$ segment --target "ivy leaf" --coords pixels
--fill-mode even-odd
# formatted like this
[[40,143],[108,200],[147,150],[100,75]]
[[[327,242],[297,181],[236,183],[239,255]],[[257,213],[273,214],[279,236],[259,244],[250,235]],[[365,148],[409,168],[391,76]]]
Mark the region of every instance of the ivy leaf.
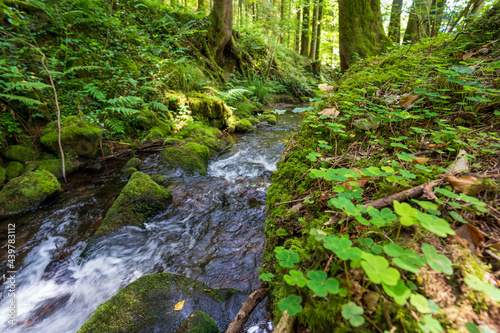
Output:
[[259,275],[259,278],[263,281],[270,282],[274,276],[274,274],[272,273],[263,273]]
[[302,299],[301,297],[297,295],[292,294],[287,297],[279,301],[279,307],[280,311],[284,312],[284,311],[288,310],[288,315],[293,316],[301,312],[303,308],[302,307],[301,305]]
[[500,302],[500,289],[497,288],[490,284],[486,282],[484,282],[477,277],[473,275],[467,275],[464,280],[467,285],[473,289],[479,291],[486,293],[489,297],[498,302]]
[[294,270],[290,270],[290,275],[284,275],[284,279],[289,285],[293,286],[297,285],[299,287],[304,287],[306,284],[307,279],[304,276],[302,272]]
[[279,261],[280,266],[288,268],[293,268],[294,264],[300,262],[299,255],[292,250],[284,250],[276,254],[276,257]]
[[392,243],[384,245],[384,250],[389,256],[393,257],[393,262],[399,267],[406,270],[419,275],[420,271],[417,266],[425,266],[426,264],[425,260],[422,258],[415,252],[409,249],[404,249],[397,244]]
[[447,237],[447,235],[454,235],[455,233],[451,228],[447,221],[436,216],[424,213],[419,213],[416,217],[419,222],[420,222],[422,227],[432,232],[441,237]]
[[341,313],[344,319],[349,320],[350,324],[354,327],[358,327],[364,324],[365,321],[362,315],[364,313],[363,309],[354,303],[354,302],[351,301],[341,306],[343,307],[342,308]]
[[419,294],[412,294],[410,298],[410,302],[419,312],[424,314],[429,313],[431,312],[427,298]]
[[424,257],[428,265],[433,269],[439,272],[442,272],[448,275],[452,275],[453,273],[452,263],[450,259],[443,255],[437,253],[435,247],[429,244],[423,243],[422,245],[422,249]]
[[405,226],[410,226],[415,224],[419,224],[415,218],[419,213],[419,211],[409,205],[410,204],[404,203],[398,203],[400,202],[394,200],[393,203],[395,211],[400,217],[400,223]]
[[444,330],[439,321],[431,316],[432,315],[425,315],[418,325],[423,332],[436,333],[440,333],[444,331]]
[[362,267],[372,282],[379,284],[383,282],[390,286],[396,286],[400,278],[400,274],[398,270],[389,266],[389,262],[384,257],[380,256],[373,255],[365,252],[362,256],[363,261],[361,263]]
[[406,286],[404,282],[400,279],[396,285],[397,286],[390,286],[384,283],[382,283],[383,288],[386,293],[395,300],[396,303],[402,306],[407,303],[406,302],[411,294],[411,290]]
[[352,242],[347,238],[331,235],[325,238],[324,247],[334,252],[340,259],[345,260],[358,260],[362,258],[363,251],[357,247],[351,248]]

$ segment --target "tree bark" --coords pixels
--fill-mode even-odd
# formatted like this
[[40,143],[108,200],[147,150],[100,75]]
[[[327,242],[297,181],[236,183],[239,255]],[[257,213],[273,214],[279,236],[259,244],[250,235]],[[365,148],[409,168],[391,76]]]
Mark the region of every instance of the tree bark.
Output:
[[484,5],[485,1],[486,0],[474,0],[472,6],[471,12],[470,13],[471,15],[480,14]]
[[215,55],[215,59],[218,63],[223,57],[223,52],[225,48],[231,44],[232,38],[232,27],[233,5],[233,0],[215,0],[213,10],[211,14],[211,18],[212,22],[211,29],[212,44]]
[[301,7],[297,8],[296,18],[297,22],[295,40],[295,49],[297,53],[300,53],[300,39],[301,21]]
[[310,11],[309,0],[306,0],[305,4],[302,8],[303,15],[302,20],[301,46],[301,50],[300,54],[304,56],[309,56],[309,45],[310,41],[309,34],[309,17]]
[[363,58],[380,54],[392,43],[386,35],[383,28],[380,7],[380,0],[338,0],[339,6],[339,49],[341,69],[344,73],[357,58]]
[[309,58],[313,60],[314,62],[316,59],[317,38],[318,36],[318,25],[319,7],[318,0],[315,0],[313,13],[312,32],[311,46],[310,49]]
[[390,20],[388,31],[388,36],[394,43],[400,44],[401,40],[401,36],[400,32],[401,28],[401,17],[403,2],[403,0],[393,0],[391,11]]
[[320,52],[321,40],[322,22],[321,22],[323,18],[323,6],[324,2],[323,0],[319,0],[318,9],[318,20],[317,35],[316,44],[315,59],[318,63],[318,69],[322,68],[321,67]]
[[412,42],[420,40],[421,38],[429,36],[430,32],[430,7],[433,0],[413,0],[413,3],[404,37],[404,42]]
[[441,27],[442,20],[443,18],[444,10],[446,6],[446,0],[433,0],[431,8],[431,23],[432,23],[430,35],[432,37],[436,37],[438,34]]

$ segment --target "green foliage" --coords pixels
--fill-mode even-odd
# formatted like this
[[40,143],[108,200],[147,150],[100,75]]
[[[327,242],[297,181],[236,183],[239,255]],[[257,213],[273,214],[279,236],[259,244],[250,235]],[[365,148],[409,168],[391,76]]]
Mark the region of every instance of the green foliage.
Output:
[[279,307],[281,311],[288,311],[289,316],[293,316],[301,312],[303,308],[301,307],[302,298],[299,296],[292,294],[287,297],[282,299],[279,303]]
[[354,327],[358,327],[364,324],[365,320],[362,316],[364,312],[362,308],[358,306],[353,302],[352,301],[347,303],[342,306],[342,311],[341,311],[343,319],[349,320],[350,324]]

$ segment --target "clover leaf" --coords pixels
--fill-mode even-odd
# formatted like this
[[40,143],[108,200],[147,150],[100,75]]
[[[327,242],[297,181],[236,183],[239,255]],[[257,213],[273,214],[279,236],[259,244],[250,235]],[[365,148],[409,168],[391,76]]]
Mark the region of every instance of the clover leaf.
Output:
[[382,283],[383,288],[386,293],[395,300],[396,303],[402,306],[407,303],[406,302],[411,294],[410,290],[401,279],[400,279],[396,285],[397,286],[390,286],[384,283]]
[[384,252],[393,258],[393,262],[399,267],[406,270],[416,274],[420,274],[420,269],[416,266],[425,266],[426,264],[425,260],[422,258],[415,252],[409,249],[404,249],[397,244],[391,243],[384,246]]
[[393,203],[395,211],[400,217],[400,222],[402,225],[409,226],[416,224],[418,224],[417,220],[415,218],[419,213],[419,211],[409,205],[410,204],[404,203],[398,203],[400,202],[394,200]]
[[274,274],[272,273],[263,273],[259,275],[259,278],[263,281],[270,282],[274,276]]
[[464,280],[466,284],[470,287],[475,290],[484,292],[485,293],[491,298],[498,302],[500,302],[500,289],[497,288],[490,284],[486,282],[484,282],[477,277],[473,275],[467,275]]
[[451,228],[447,221],[444,220],[433,215],[428,214],[424,213],[419,213],[416,217],[419,222],[420,222],[422,227],[432,232],[441,237],[447,237],[447,235],[454,235],[455,233]]
[[423,296],[419,294],[412,294],[410,298],[410,302],[419,312],[424,314],[432,312],[431,311],[428,299]]
[[276,254],[276,257],[279,261],[279,265],[283,267],[289,268],[293,268],[294,264],[300,262],[299,255],[292,250],[282,250],[282,251]]
[[400,278],[400,274],[398,270],[389,266],[389,262],[384,257],[371,254],[365,252],[362,256],[363,261],[361,263],[362,267],[372,282],[379,284],[383,282],[390,286],[396,286]]
[[306,284],[307,279],[304,276],[302,272],[294,270],[290,270],[290,275],[284,275],[284,279],[288,284],[292,286],[296,285],[299,287],[304,287]]
[[379,210],[372,207],[368,207],[367,213],[373,218],[368,222],[370,222],[375,225],[381,227],[388,224],[391,224],[397,217],[391,210],[387,208],[383,208],[383,209],[379,211]]
[[284,311],[288,310],[288,315],[293,316],[301,312],[303,308],[302,307],[301,305],[302,299],[301,297],[297,295],[292,294],[287,297],[279,301],[279,304],[278,304],[280,311],[284,312]]
[[316,152],[311,152],[305,157],[312,162],[315,162],[320,155],[321,157],[321,154]]
[[319,297],[325,297],[327,294],[327,292],[334,294],[338,293],[339,289],[339,283],[335,278],[330,278],[325,281],[327,277],[327,273],[318,269],[317,271],[309,271],[307,274],[310,279],[311,280],[307,280],[307,286]]
[[423,332],[436,333],[440,333],[444,330],[439,321],[431,316],[432,315],[425,315],[418,325]]
[[364,324],[365,320],[362,316],[364,312],[362,308],[355,304],[355,303],[351,301],[341,306],[343,307],[342,308],[341,313],[344,319],[349,320],[350,324],[354,327],[358,327]]
[[345,260],[358,260],[362,258],[363,251],[359,248],[351,247],[352,243],[349,239],[332,235],[325,238],[324,247],[334,252],[340,259]]
[[448,275],[452,275],[453,273],[452,263],[450,259],[443,255],[437,253],[435,247],[429,244],[423,243],[422,248],[423,254],[426,261],[431,268],[439,272],[442,272]]

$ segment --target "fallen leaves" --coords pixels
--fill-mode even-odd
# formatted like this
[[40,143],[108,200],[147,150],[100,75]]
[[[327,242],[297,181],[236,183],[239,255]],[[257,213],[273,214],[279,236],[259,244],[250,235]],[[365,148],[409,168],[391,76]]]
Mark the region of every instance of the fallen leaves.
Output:
[[175,311],[180,311],[182,310],[184,306],[185,300],[183,300],[177,303],[172,311],[165,313],[167,314],[171,313]]
[[467,195],[474,195],[488,188],[489,187],[484,184],[483,180],[479,179],[475,177],[466,175],[459,178],[451,175],[444,178],[443,180],[449,182],[452,187],[457,190]]
[[417,95],[409,95],[411,96],[406,96],[402,97],[398,103],[401,107],[405,109],[409,109],[412,104],[417,100],[419,96]]
[[412,159],[411,163],[414,164],[424,165],[428,163],[430,160],[430,158],[427,158],[426,155],[421,155],[423,156],[417,157]]
[[476,253],[481,243],[485,241],[484,237],[480,233],[478,229],[468,223],[463,225],[455,231],[455,236],[458,242],[463,245],[471,251],[471,253]]
[[318,115],[324,115],[328,117],[335,118],[341,113],[335,108],[326,108],[319,112]]
[[468,160],[466,159],[467,153],[465,150],[460,150],[455,160],[447,169],[449,173],[454,174],[460,172],[467,172],[469,171]]

